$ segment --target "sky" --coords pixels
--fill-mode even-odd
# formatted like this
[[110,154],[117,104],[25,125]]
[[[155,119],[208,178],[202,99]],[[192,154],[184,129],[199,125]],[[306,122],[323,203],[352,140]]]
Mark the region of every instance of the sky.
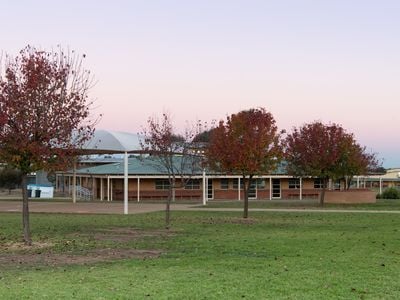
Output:
[[355,135],[356,139],[370,151],[377,153],[384,167],[400,167],[400,135],[399,130],[400,98],[400,1],[338,0],[242,0],[203,0],[199,1],[181,0],[81,1],[2,0],[0,14],[1,26],[0,51],[13,55],[29,44],[45,50],[52,50],[58,45],[86,55],[85,66],[95,75],[96,85],[90,90],[90,96],[95,102],[92,111],[93,115],[104,115],[96,128],[136,133],[141,132],[149,117],[169,113],[178,132],[199,120],[210,123],[244,109],[264,107],[273,114],[279,128],[290,132],[293,127],[317,120],[338,123]]

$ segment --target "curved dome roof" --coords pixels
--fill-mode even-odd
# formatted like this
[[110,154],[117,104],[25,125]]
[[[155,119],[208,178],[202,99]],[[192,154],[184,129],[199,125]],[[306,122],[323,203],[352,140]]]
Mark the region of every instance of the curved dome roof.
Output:
[[119,132],[106,130],[95,130],[93,137],[81,148],[86,152],[93,153],[112,153],[135,152],[141,152],[141,147],[140,142],[141,136],[135,134],[123,132]]

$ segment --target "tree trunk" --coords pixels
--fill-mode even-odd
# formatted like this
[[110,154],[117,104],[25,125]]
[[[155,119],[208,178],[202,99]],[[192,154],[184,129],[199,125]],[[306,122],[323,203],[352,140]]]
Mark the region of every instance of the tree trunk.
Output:
[[327,183],[327,179],[323,179],[323,186],[322,191],[320,197],[320,206],[324,207],[322,206],[324,206],[324,201],[326,189]]
[[244,196],[244,205],[243,218],[248,218],[248,211],[249,191],[251,184],[252,177],[250,176],[247,182],[245,176],[243,176],[243,180]]
[[173,188],[171,185],[168,192],[168,196],[166,202],[166,207],[165,224],[165,228],[168,229],[170,228],[170,205],[172,198],[173,192]]
[[29,212],[28,198],[27,189],[27,174],[23,174],[22,177],[22,191],[23,205],[22,210],[23,228],[23,232],[24,238],[23,236],[24,242],[25,244],[31,246],[32,242],[30,233]]
[[170,186],[169,187],[168,195],[166,203],[166,217],[165,221],[166,221],[165,227],[166,229],[170,229],[170,207],[171,201],[174,201],[175,193],[175,178],[170,178],[169,181]]

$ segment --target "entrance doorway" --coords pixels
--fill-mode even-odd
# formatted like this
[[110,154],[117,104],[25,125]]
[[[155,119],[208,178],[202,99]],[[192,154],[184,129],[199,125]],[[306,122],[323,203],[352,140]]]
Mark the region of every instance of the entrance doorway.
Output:
[[214,198],[213,195],[213,180],[211,179],[207,179],[207,199],[212,200]]
[[280,199],[281,197],[281,181],[282,180],[274,178],[276,179],[272,179],[272,198],[276,199]]

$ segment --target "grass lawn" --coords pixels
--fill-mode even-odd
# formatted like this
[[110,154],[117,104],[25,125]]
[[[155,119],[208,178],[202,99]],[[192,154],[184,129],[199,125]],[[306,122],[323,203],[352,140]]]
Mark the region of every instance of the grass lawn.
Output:
[[[300,209],[298,208],[315,209],[340,209],[363,210],[400,210],[400,199],[392,200],[378,199],[376,203],[354,204],[325,204],[323,208],[319,204],[318,200],[312,199],[306,199],[302,200],[249,200],[249,208],[277,208],[288,209],[293,208]],[[198,207],[221,208],[243,208],[243,201],[220,201],[208,201],[207,206],[200,206]]]
[[[248,221],[241,219],[241,212],[173,212],[173,228],[171,233],[163,232],[164,213],[156,213],[124,216],[120,215],[87,215],[31,214],[33,238],[48,247],[30,250],[14,247],[20,236],[20,214],[0,213],[0,258],[4,258],[0,270],[0,299],[7,299],[400,299],[400,217],[394,214],[319,213],[273,212],[252,212]],[[101,248],[162,250],[158,258],[130,258],[112,261],[83,264],[44,263],[47,256],[80,255]],[[42,256],[43,262],[20,263],[19,259],[25,255],[31,257]],[[106,235],[111,232],[126,233]]]

